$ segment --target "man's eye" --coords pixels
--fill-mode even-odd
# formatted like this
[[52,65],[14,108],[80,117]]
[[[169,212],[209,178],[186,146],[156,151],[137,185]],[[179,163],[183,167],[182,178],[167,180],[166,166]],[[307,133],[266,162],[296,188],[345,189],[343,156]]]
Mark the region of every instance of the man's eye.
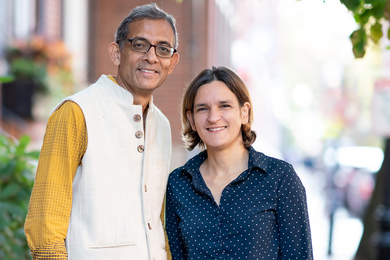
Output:
[[137,40],[137,39],[132,42],[132,47],[136,49],[145,49],[145,46],[147,46],[147,42],[146,42],[142,40]]
[[158,46],[159,51],[162,53],[170,53],[170,48],[168,47],[162,46]]

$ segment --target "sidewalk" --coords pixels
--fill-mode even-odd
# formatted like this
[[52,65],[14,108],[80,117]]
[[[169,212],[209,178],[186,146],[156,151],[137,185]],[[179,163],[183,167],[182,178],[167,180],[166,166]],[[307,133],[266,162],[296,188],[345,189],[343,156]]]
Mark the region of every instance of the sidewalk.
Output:
[[363,226],[360,219],[350,217],[347,211],[343,209],[339,209],[335,215],[332,244],[332,256],[327,255],[328,250],[329,230],[329,218],[326,209],[326,201],[324,189],[325,179],[321,173],[310,173],[305,167],[297,165],[298,166],[294,166],[297,173],[301,179],[306,189],[309,214],[312,236],[314,260],[353,260],[355,254],[363,231]]

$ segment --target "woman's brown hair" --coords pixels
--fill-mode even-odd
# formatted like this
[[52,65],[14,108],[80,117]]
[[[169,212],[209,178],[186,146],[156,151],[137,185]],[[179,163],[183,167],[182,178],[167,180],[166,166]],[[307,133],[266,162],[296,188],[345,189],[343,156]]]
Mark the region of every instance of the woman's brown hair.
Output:
[[256,133],[251,130],[251,124],[253,121],[253,111],[252,104],[248,89],[243,81],[235,72],[228,68],[223,66],[217,67],[212,66],[212,69],[205,69],[202,71],[191,81],[186,90],[183,97],[181,107],[182,133],[182,138],[185,144],[187,150],[192,151],[198,144],[202,150],[206,148],[204,143],[200,138],[197,132],[192,130],[191,124],[187,117],[187,111],[191,111],[192,116],[193,112],[195,98],[200,87],[213,81],[221,81],[234,93],[241,107],[247,102],[251,105],[248,112],[248,123],[241,126],[242,137],[244,146],[247,147],[251,146],[254,142],[256,138]]

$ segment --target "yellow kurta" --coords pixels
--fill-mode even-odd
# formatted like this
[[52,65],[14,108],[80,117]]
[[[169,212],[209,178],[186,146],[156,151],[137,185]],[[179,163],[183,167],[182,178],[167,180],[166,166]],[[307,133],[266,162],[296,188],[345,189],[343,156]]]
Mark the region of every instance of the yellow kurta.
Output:
[[[38,165],[34,186],[31,197],[29,207],[29,211],[26,219],[25,228],[28,243],[34,259],[67,259],[67,252],[65,246],[65,239],[67,234],[72,204],[72,185],[77,169],[80,164],[87,147],[87,131],[84,116],[80,107],[75,103],[71,101],[67,101],[57,110],[51,115],[48,122]],[[108,77],[115,82],[114,77]],[[161,217],[163,218],[164,212],[162,211]],[[171,256],[168,252],[168,260]],[[167,240],[165,245],[168,247]]]

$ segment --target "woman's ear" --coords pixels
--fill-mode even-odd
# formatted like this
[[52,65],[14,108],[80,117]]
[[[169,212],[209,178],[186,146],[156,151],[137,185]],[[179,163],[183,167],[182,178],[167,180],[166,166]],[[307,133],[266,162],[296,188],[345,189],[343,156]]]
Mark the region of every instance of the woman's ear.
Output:
[[191,111],[192,110],[188,110],[186,114],[187,118],[189,121],[191,125],[192,130],[196,132],[196,128],[193,118]]
[[109,46],[108,52],[111,59],[114,64],[114,65],[119,66],[120,64],[120,49],[118,44],[114,42],[112,42]]
[[250,106],[249,102],[245,102],[243,106],[242,105],[241,110],[242,124],[246,125],[249,121],[249,114]]

